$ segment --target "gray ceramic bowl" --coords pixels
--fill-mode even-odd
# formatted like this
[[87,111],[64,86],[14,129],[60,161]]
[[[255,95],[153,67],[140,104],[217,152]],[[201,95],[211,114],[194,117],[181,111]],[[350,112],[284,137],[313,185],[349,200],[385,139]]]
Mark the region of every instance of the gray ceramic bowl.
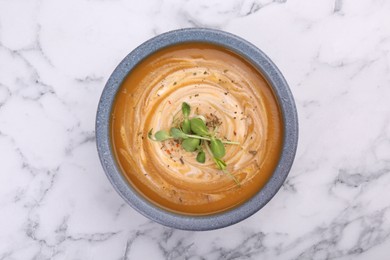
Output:
[[[162,34],[153,38],[142,44],[125,57],[113,72],[104,88],[97,110],[96,127],[97,148],[104,171],[114,187],[124,200],[136,210],[150,219],[167,226],[180,229],[191,230],[210,230],[225,227],[241,221],[255,213],[268,203],[280,188],[287,176],[292,165],[296,151],[298,136],[298,123],[297,114],[293,97],[286,82],[281,73],[270,59],[254,45],[234,35],[221,31],[209,29],[181,29]],[[249,200],[237,207],[219,214],[204,216],[192,216],[176,214],[162,209],[150,203],[129,184],[122,175],[113,154],[110,138],[110,115],[115,96],[123,80],[134,67],[147,56],[165,47],[187,42],[205,42],[223,46],[242,56],[254,65],[261,72],[271,85],[278,99],[284,122],[284,138],[281,156],[277,167],[266,185],[254,196]]]

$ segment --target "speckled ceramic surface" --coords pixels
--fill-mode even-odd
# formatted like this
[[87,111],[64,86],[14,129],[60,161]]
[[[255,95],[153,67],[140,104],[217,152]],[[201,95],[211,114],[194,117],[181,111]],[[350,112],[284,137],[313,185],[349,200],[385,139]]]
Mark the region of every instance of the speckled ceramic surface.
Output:
[[[114,71],[106,84],[99,103],[96,120],[96,135],[98,152],[105,172],[114,187],[127,203],[143,215],[161,224],[179,229],[194,230],[210,230],[220,228],[234,224],[252,215],[264,206],[276,193],[282,185],[288,174],[293,162],[297,146],[298,134],[298,120],[294,100],[287,84],[279,70],[265,54],[252,44],[234,35],[222,31],[207,29],[182,29],[162,34],[142,44],[124,58]],[[233,209],[222,213],[208,216],[189,216],[171,213],[155,206],[146,200],[131,187],[122,175],[116,163],[111,149],[109,124],[112,104],[123,80],[137,63],[155,51],[168,46],[185,42],[206,42],[224,46],[245,58],[258,68],[269,82],[279,100],[284,122],[284,142],[280,161],[273,175],[268,182],[252,199]]]

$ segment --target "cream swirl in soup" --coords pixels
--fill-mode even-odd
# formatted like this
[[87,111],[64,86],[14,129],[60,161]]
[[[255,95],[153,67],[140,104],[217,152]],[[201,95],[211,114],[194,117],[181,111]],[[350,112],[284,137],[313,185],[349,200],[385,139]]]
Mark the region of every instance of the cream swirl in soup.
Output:
[[[279,159],[282,141],[282,120],[277,101],[270,87],[259,72],[250,63],[227,49],[209,44],[192,43],[172,46],[152,54],[133,69],[123,83],[117,95],[112,112],[112,144],[119,165],[126,179],[146,198],[159,206],[169,210],[186,214],[213,214],[236,206],[248,199],[261,189],[272,174]],[[171,140],[160,142],[152,142],[146,137],[149,130],[169,130],[181,114],[181,106],[184,101],[191,105],[191,116],[202,116],[211,130],[217,126],[216,135],[225,140],[238,141],[240,145],[225,145],[226,153],[223,159],[227,164],[227,169],[241,184],[237,185],[229,174],[224,173],[217,168],[211,156],[206,151],[206,163],[196,162],[196,153],[184,151],[177,141]]]

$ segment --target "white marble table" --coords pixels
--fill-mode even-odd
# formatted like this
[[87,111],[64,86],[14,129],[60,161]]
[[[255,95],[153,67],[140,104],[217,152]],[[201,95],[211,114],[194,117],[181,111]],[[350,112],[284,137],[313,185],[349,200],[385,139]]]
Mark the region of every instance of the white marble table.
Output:
[[[390,2],[385,0],[335,0],[305,1],[301,0],[179,1],[72,0],[64,1],[30,0],[0,0],[0,259],[240,259],[390,259]],[[104,175],[95,149],[94,122],[98,99],[109,75],[121,59],[136,46],[157,34],[174,29],[193,26],[217,28],[234,33],[251,41],[271,57],[284,74],[296,99],[300,122],[300,141],[295,163],[285,185],[269,204],[249,219],[228,228],[206,232],[191,232],[171,229],[149,221],[123,202]]]

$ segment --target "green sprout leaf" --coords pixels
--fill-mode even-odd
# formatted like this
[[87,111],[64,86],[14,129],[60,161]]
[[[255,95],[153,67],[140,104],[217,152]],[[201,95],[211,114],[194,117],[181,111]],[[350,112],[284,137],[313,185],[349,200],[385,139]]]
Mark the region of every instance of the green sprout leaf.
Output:
[[238,187],[241,187],[241,184],[239,180],[231,173],[227,170],[225,170],[227,169],[223,170],[223,172],[231,177]]
[[148,136],[149,139],[155,141],[152,136],[153,134],[153,129],[153,128],[149,130],[151,131],[149,131],[147,136]]
[[184,133],[189,134],[191,133],[191,124],[189,119],[188,118],[184,119],[184,120],[181,126]]
[[223,171],[226,174],[232,178],[235,183],[238,187],[241,187],[241,184],[239,180],[231,173],[226,169],[227,167],[227,163],[222,160],[217,158],[213,158],[216,165],[218,169]]
[[223,157],[225,154],[226,153],[224,145],[220,139],[215,139],[217,138],[212,137],[210,143],[210,149],[214,157],[219,159]]
[[189,104],[185,102],[183,102],[182,105],[182,111],[184,118],[188,119],[191,109]]
[[186,134],[184,132],[177,128],[171,128],[170,131],[170,133],[174,139],[184,139],[188,138]]
[[168,139],[172,138],[167,131],[163,130],[159,130],[161,131],[156,132],[154,136],[156,141],[164,141]]
[[209,134],[209,132],[206,125],[202,119],[198,118],[193,118],[190,120],[191,128],[192,132],[193,132],[197,135],[204,136],[208,136]]
[[200,141],[199,139],[189,138],[187,139],[185,139],[182,143],[182,147],[188,152],[193,152],[198,149],[199,145],[200,145]]
[[222,170],[223,171],[225,170],[227,166],[225,162],[222,160],[218,158],[214,158],[216,157],[213,158],[215,163],[216,163],[218,169]]
[[205,163],[206,156],[204,151],[202,150],[203,151],[199,151],[196,158],[196,161],[200,163]]
[[194,118],[198,118],[204,121],[205,122],[206,122],[206,118],[202,115],[197,115],[195,116],[194,117]]

